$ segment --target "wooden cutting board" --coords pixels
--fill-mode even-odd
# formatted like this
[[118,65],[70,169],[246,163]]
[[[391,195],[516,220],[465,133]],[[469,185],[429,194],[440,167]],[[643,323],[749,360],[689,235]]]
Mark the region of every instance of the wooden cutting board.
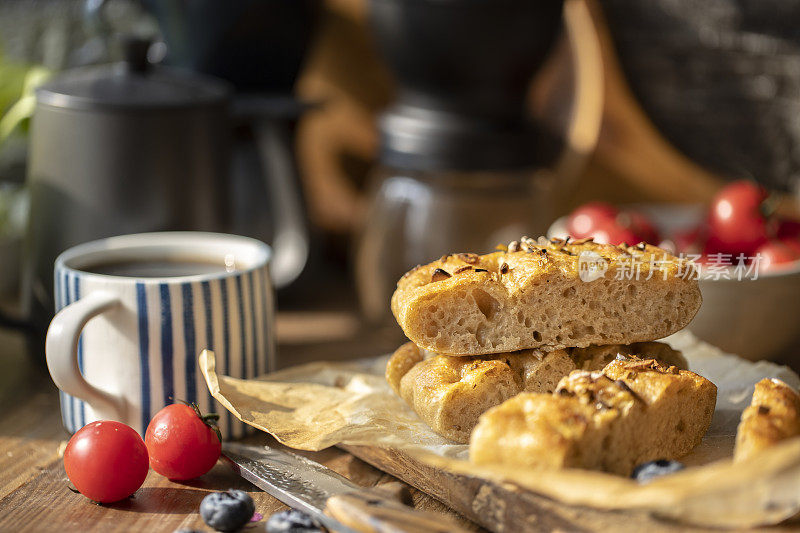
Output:
[[[515,533],[548,531],[615,532],[634,532],[661,533],[715,531],[710,529],[696,528],[656,518],[643,511],[603,511],[585,507],[567,505],[520,488],[513,483],[495,483],[463,474],[448,472],[426,464],[400,450],[366,446],[355,446],[343,445],[343,449],[373,466],[398,478],[441,501],[466,517],[495,533]],[[789,524],[755,530],[772,532],[797,531],[800,526],[800,519],[796,518]]]

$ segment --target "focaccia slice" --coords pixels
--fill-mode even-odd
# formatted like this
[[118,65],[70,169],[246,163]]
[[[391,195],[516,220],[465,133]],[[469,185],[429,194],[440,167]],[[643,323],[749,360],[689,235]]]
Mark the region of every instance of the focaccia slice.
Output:
[[477,355],[531,349],[551,350],[592,345],[627,344],[661,338],[680,330],[691,321],[701,304],[695,266],[656,247],[643,244],[628,247],[597,244],[591,241],[534,240],[525,238],[510,244],[507,250],[484,255],[466,253],[449,255],[408,272],[399,282],[391,303],[393,313],[408,338],[423,349],[447,355]]
[[576,369],[593,371],[602,369],[609,363],[621,356],[638,359],[654,359],[664,366],[674,366],[681,370],[688,370],[688,363],[679,350],[675,350],[668,344],[651,340],[650,342],[639,342],[630,344],[594,345],[582,348],[569,348],[568,350],[576,365]]
[[676,459],[691,451],[702,439],[710,424],[716,401],[716,387],[708,380],[694,373],[658,364],[655,360],[615,360],[598,372],[576,371],[562,381],[553,394],[523,393],[488,411],[481,416],[470,441],[470,459],[478,464],[501,463],[516,466],[534,467],[595,469],[628,476],[636,465],[656,459]]
[[454,357],[433,354],[427,357],[423,350],[410,342],[400,347],[388,361],[385,377],[392,387],[435,432],[457,442],[466,443],[481,414],[487,410],[522,392],[553,392],[561,379],[576,369],[595,370],[600,369],[619,356],[659,357],[665,364],[686,368],[686,363],[681,354],[663,343],[653,342],[630,345],[593,346],[585,348],[542,352],[533,350],[476,357]]
[[739,461],[745,460],[762,450],[770,447],[786,439],[800,436],[800,394],[781,380],[765,378],[756,384],[750,406],[745,409],[737,430],[734,460]]

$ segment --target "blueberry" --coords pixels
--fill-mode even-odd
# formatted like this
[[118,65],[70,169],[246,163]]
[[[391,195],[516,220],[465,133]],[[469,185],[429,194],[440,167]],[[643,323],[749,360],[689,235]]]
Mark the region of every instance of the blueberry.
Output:
[[674,473],[685,468],[683,464],[678,461],[663,459],[643,463],[634,468],[631,477],[641,483],[646,483],[657,477]]
[[237,531],[251,520],[255,511],[254,501],[245,491],[230,489],[225,492],[218,492],[207,495],[202,501],[200,507],[200,514],[206,524],[219,531],[228,532]]
[[293,509],[289,509],[274,514],[270,516],[265,525],[266,533],[320,533],[325,531],[317,521],[309,515],[301,511]]

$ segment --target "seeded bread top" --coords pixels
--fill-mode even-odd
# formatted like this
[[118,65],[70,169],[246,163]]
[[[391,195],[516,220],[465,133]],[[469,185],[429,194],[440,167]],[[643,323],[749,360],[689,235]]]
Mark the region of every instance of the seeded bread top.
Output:
[[524,236],[520,241],[514,241],[499,251],[483,255],[472,253],[452,253],[428,264],[415,267],[404,275],[398,282],[398,292],[420,287],[456,276],[479,276],[497,281],[512,290],[533,277],[545,277],[555,271],[559,271],[568,277],[579,278],[579,265],[582,253],[591,252],[603,259],[609,265],[606,276],[615,275],[619,268],[636,268],[640,277],[660,276],[665,279],[676,277],[691,279],[696,276],[696,268],[693,263],[677,257],[658,247],[643,243],[629,246],[624,243],[618,246],[595,243],[591,238],[577,240],[547,239],[541,236],[537,241]]
[[399,281],[391,303],[393,313],[409,339],[426,349],[452,355],[475,355],[533,348],[556,349],[594,344],[630,343],[657,339],[678,331],[691,320],[701,303],[694,264],[646,243],[615,246],[595,243],[590,239],[572,240],[522,238],[496,252],[483,255],[468,253],[449,254],[405,274]]
[[[662,375],[687,377],[699,381],[708,381],[698,375],[670,364],[652,359],[644,359],[634,356],[619,355],[615,360],[610,362],[604,369],[595,371],[577,370],[562,379],[554,393],[558,395],[576,396],[582,403],[593,404],[597,409],[619,408],[634,400],[650,403],[652,397],[658,396],[653,392],[673,382],[671,378],[661,378]],[[640,373],[648,375],[641,381]],[[633,388],[639,389],[643,394],[637,394]],[[644,386],[636,386],[641,382]]]
[[713,383],[696,374],[654,361],[622,356],[597,372],[575,371],[562,379],[553,394],[522,393],[485,413],[471,435],[470,459],[478,464],[500,463],[515,466],[597,469],[628,476],[635,465],[660,458],[677,459],[698,445],[709,426],[715,409],[716,389]]

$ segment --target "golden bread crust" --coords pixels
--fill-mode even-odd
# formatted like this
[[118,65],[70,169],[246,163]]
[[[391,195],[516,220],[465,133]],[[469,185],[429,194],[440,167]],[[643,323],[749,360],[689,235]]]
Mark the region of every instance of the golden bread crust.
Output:
[[[449,255],[410,271],[399,281],[391,302],[392,311],[408,338],[424,349],[448,355],[477,355],[540,348],[546,350],[609,344],[627,344],[661,338],[682,329],[695,315],[702,301],[693,265],[651,245],[623,246],[604,245],[585,240],[572,242],[523,239],[523,243],[512,243],[510,250],[481,255],[466,253]],[[604,276],[592,281],[581,281],[580,268],[586,265],[585,257],[598,257],[607,267]]]
[[554,389],[560,378],[575,368],[569,355],[563,350],[542,354],[530,350],[511,354],[499,354],[488,357],[455,357],[438,355],[424,359],[419,348],[410,342],[400,347],[387,364],[386,377],[392,387],[434,431],[456,442],[467,443],[471,432],[481,413],[524,390],[545,391]]
[[640,342],[624,345],[626,344],[603,345],[599,346],[593,345],[582,348],[574,348],[568,349],[578,369],[587,370],[600,370],[619,356],[625,356],[643,359],[654,359],[668,366],[674,366],[682,370],[688,370],[688,364],[681,352],[662,342],[651,341],[649,342]]
[[770,447],[786,439],[800,436],[800,394],[784,382],[777,379],[769,379],[765,378],[756,384],[750,406],[744,410],[737,430],[734,461],[742,461],[748,459],[762,450]]
[[637,464],[661,458],[673,459],[683,456],[700,443],[711,422],[716,400],[716,387],[709,381],[694,373],[648,360],[614,360],[599,372],[575,371],[561,381],[553,394],[523,393],[488,411],[481,416],[470,440],[470,459],[478,464],[495,463],[533,467],[596,469],[627,476]]
[[387,364],[386,377],[394,391],[409,404],[434,431],[454,441],[467,443],[471,433],[482,413],[521,392],[552,392],[562,378],[575,369],[599,370],[620,355],[662,358],[665,363],[686,367],[680,352],[671,349],[668,345],[656,342],[642,343],[630,346],[618,345],[561,350],[544,353],[532,350],[475,357],[459,357],[436,355],[427,358],[417,346],[409,342],[397,349]]

